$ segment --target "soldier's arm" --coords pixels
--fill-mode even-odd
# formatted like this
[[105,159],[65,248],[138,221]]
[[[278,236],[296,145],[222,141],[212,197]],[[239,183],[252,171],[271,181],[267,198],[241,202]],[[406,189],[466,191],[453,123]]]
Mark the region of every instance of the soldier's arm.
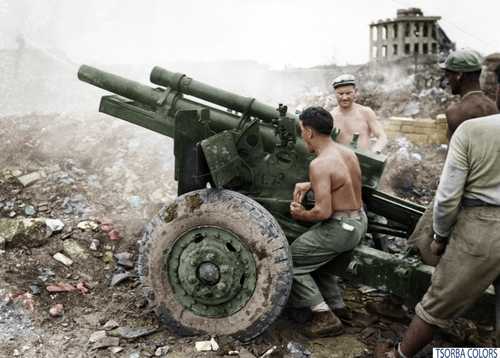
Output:
[[300,183],[296,183],[294,191],[293,196],[293,201],[297,202],[298,203],[302,203],[304,196],[311,188],[311,183],[309,182],[304,182]]
[[455,131],[461,123],[463,120],[463,111],[456,105],[451,105],[446,111],[446,116],[448,128],[448,139],[450,139]]
[[303,221],[310,221],[314,222],[328,219],[332,214],[332,195],[331,180],[328,166],[326,162],[321,161],[311,162],[310,171],[310,176],[311,184],[315,199],[315,205],[311,210],[306,210],[301,206],[296,203],[292,203],[291,210],[292,218]]
[[452,228],[456,221],[462,198],[469,169],[468,159],[467,155],[468,151],[468,137],[466,132],[463,127],[459,127],[457,131],[452,138],[438,188],[436,192],[433,216],[433,228],[435,233],[443,237],[449,237]]
[[378,120],[374,111],[369,108],[366,108],[367,121],[370,133],[370,137],[374,137],[378,139],[373,146],[371,151],[378,153],[386,146],[387,142],[387,137],[384,130],[382,125],[379,120]]

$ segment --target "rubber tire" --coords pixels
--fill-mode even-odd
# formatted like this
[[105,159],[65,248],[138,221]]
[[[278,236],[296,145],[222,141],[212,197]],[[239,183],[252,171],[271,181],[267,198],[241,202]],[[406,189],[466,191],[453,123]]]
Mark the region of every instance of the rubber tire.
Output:
[[[147,227],[139,249],[138,273],[141,279],[146,297],[153,305],[161,321],[178,335],[188,335],[203,334],[232,336],[245,342],[259,335],[279,316],[289,297],[293,278],[291,257],[287,240],[281,228],[273,216],[263,207],[253,200],[239,193],[227,190],[204,189],[187,193],[176,198],[175,202],[165,206]],[[253,294],[243,308],[230,316],[219,318],[203,317],[195,314],[176,301],[163,264],[164,256],[172,247],[178,237],[192,228],[205,225],[221,227],[236,234],[252,253],[257,267],[257,283]]]

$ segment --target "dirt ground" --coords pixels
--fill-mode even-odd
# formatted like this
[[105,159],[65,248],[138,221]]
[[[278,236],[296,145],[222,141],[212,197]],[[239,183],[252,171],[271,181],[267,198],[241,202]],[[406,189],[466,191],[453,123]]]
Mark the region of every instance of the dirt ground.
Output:
[[[314,357],[370,357],[376,342],[382,339],[397,340],[407,327],[413,313],[410,308],[381,292],[363,287],[345,285],[345,299],[355,318],[346,325],[346,334],[339,337],[309,340],[300,334],[300,325],[293,322],[285,314],[264,333],[253,341],[245,344],[226,337],[214,337],[221,347],[217,352],[197,353],[194,343],[211,337],[195,337],[181,338],[160,325],[143,296],[134,266],[137,255],[137,242],[142,236],[143,227],[162,205],[175,197],[176,187],[173,177],[172,140],[100,114],[69,113],[47,115],[35,114],[0,118],[0,218],[49,218],[61,220],[64,224],[62,231],[52,233],[48,238],[43,236],[38,244],[18,238],[0,249],[0,357],[141,357],[162,356],[161,349],[169,357],[223,356],[234,350],[242,357]],[[445,147],[416,147],[401,139],[391,143],[387,150],[389,159],[382,185],[382,189],[424,204],[431,200],[446,151]],[[440,334],[434,345],[470,345],[491,346],[493,328],[460,319],[452,330]],[[373,302],[383,301],[391,307],[383,314],[373,311]],[[53,258],[58,252],[74,260],[68,267]],[[39,177],[34,183],[24,186],[21,182],[24,175],[33,174]],[[53,292],[51,286],[68,288],[71,284],[70,292]],[[62,312],[54,312],[58,304],[62,304]],[[107,331],[106,338],[102,337],[101,331]]]

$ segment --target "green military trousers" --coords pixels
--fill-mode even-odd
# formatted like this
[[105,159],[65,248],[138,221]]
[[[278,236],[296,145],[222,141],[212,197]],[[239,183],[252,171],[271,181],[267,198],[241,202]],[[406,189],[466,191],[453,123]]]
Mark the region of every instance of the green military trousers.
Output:
[[297,238],[291,245],[291,249],[293,264],[293,283],[289,304],[294,307],[311,307],[322,302],[333,303],[338,290],[335,275],[331,270],[331,264],[335,263],[336,257],[355,248],[366,233],[367,225],[367,217],[363,211],[359,218],[332,218],[319,223]]

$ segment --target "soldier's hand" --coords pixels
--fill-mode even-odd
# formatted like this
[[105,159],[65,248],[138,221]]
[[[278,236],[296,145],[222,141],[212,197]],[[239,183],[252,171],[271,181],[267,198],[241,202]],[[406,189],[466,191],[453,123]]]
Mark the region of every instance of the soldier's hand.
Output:
[[430,247],[432,254],[438,256],[442,256],[445,251],[447,243],[443,242],[432,241]]
[[297,219],[301,218],[300,217],[299,215],[304,209],[302,205],[296,202],[292,201],[290,205],[290,211],[292,218]]
[[294,190],[293,197],[293,201],[300,204],[300,202],[301,204],[305,194],[311,189],[311,186],[310,182],[305,182],[301,183],[297,183]]

